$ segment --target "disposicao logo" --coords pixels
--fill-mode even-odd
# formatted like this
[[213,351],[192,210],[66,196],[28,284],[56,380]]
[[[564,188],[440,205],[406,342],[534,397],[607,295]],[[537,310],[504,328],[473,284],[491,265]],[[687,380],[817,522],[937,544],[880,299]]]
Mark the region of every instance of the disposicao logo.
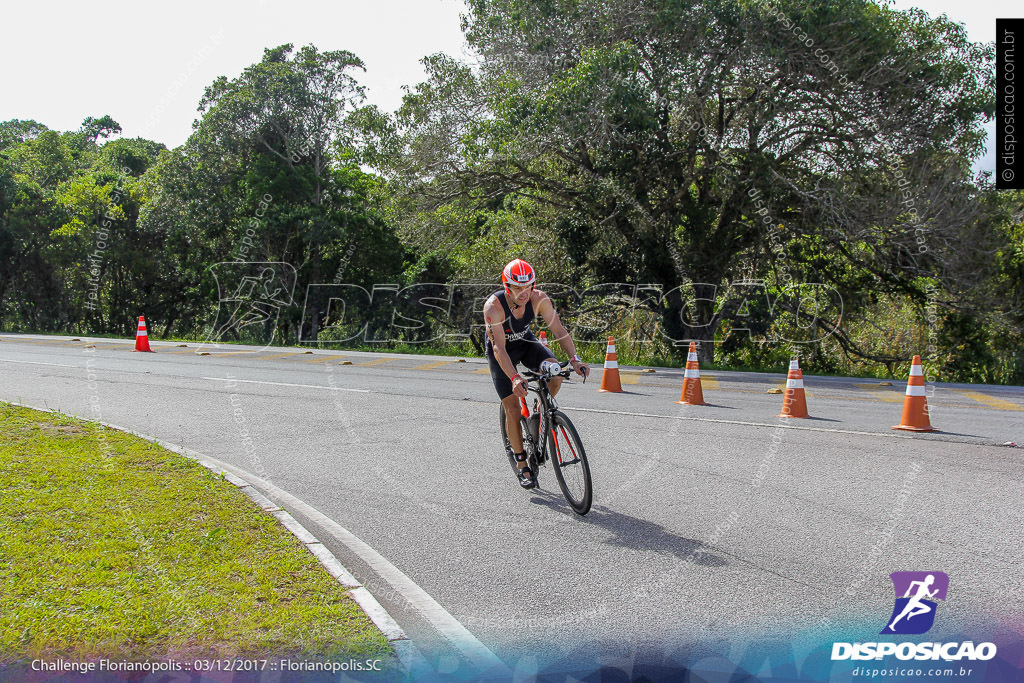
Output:
[[888,624],[880,633],[885,634],[901,634],[905,635],[926,633],[934,625],[937,603],[935,599],[946,601],[949,582],[948,575],[940,571],[901,571],[890,574],[894,587],[896,598],[894,608]]
[[[949,584],[949,576],[942,571],[901,571],[890,574],[895,592],[895,602],[892,613],[881,635],[914,635],[926,633],[934,624],[938,601],[946,601]],[[894,655],[901,660],[988,661],[996,655],[996,645],[990,642],[984,642],[976,645],[971,641],[941,643],[933,642],[916,643],[912,642],[894,643],[890,642],[834,643],[831,655],[831,660],[880,660],[887,656]]]

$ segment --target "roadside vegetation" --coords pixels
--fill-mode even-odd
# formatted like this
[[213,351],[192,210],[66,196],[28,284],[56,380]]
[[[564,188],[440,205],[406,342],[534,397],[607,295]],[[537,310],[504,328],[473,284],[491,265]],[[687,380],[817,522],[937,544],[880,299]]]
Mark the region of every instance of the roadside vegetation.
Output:
[[[682,365],[689,340],[698,340],[704,368],[778,369],[796,351],[808,372],[890,376],[918,353],[938,380],[1024,384],[1024,191],[996,191],[991,176],[970,170],[985,148],[984,124],[994,116],[994,45],[971,43],[962,24],[874,1],[716,0],[695,6],[661,0],[466,0],[464,32],[475,62],[437,53],[424,57],[425,81],[410,86],[399,110],[387,113],[365,103],[361,58],[342,49],[269,45],[246,69],[208,84],[192,136],[174,150],[152,140],[123,138],[112,116],[85,117],[79,130],[57,131],[31,119],[0,122],[0,330],[129,336],[143,313],[155,338],[289,344],[347,339],[379,350],[438,345],[451,332],[470,334],[465,347],[480,354],[479,296],[495,289],[502,264],[521,256],[536,266],[541,283],[560,283],[554,301],[572,333],[596,350],[614,334],[628,363]],[[447,300],[438,288],[470,282]]]

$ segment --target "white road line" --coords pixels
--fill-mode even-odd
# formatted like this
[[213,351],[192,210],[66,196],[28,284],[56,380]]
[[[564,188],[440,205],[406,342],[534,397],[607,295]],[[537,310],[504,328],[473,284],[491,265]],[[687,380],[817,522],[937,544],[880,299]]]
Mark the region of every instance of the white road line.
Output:
[[[275,498],[282,504],[300,513],[317,524],[339,542],[343,544],[370,566],[402,596],[411,608],[447,639],[479,671],[511,675],[506,666],[498,657],[416,583],[371,547],[345,528],[309,504],[255,475],[235,466],[201,454],[188,452],[190,456],[209,462],[226,471],[235,473],[259,489]],[[156,440],[159,445],[168,445]]]
[[569,412],[586,412],[656,418],[708,422],[715,423],[788,429],[794,430],[863,435],[890,438],[912,439],[915,437],[881,432],[871,432],[813,427],[766,423],[760,423],[696,417],[672,415],[650,414],[633,412],[586,408],[572,406]]
[[[318,524],[335,539],[347,547],[373,568],[375,572],[399,592],[413,610],[426,620],[469,660],[472,665],[482,671],[507,671],[507,667],[498,657],[416,583],[371,547],[342,526],[311,506],[252,475],[245,476],[270,492],[273,496]],[[231,465],[216,463],[226,469]]]
[[0,362],[11,363],[26,364],[41,365],[45,366],[62,367],[80,369],[85,367],[81,365],[69,365],[43,362],[21,361],[16,360],[0,359]]
[[204,377],[200,379],[215,381],[229,382],[248,383],[279,386],[321,389],[333,391],[343,391],[359,393],[371,393],[371,390],[361,389],[356,389],[318,385],[313,385],[264,381],[226,378],[220,377]]

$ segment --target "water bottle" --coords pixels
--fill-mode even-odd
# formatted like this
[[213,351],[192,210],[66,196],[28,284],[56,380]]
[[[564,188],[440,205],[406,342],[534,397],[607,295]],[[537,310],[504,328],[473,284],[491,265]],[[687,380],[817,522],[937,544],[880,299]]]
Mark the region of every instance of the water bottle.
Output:
[[527,426],[527,431],[523,438],[527,438],[532,442],[538,438],[540,425],[539,426],[541,416],[537,413],[535,413],[526,420]]
[[561,373],[562,369],[560,365],[557,361],[549,360],[544,360],[540,366],[540,371],[543,376],[552,377]]
[[535,398],[532,412],[530,416],[526,421],[527,425],[527,430],[526,434],[532,442],[535,438],[539,439],[540,419],[541,418],[539,401]]

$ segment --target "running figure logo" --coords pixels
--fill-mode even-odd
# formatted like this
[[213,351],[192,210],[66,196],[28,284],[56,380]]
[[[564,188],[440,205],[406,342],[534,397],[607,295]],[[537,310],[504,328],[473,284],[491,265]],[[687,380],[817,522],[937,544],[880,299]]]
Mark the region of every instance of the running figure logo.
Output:
[[284,262],[238,262],[220,262],[208,268],[216,281],[218,292],[218,305],[217,316],[203,345],[215,345],[226,340],[244,341],[250,344],[268,346],[273,342],[281,310],[294,305],[293,294],[296,285],[297,275],[295,268]]
[[923,634],[933,627],[937,603],[935,599],[946,601],[949,582],[948,575],[940,571],[903,571],[890,574],[894,586],[896,598],[894,608],[888,624],[880,634]]

